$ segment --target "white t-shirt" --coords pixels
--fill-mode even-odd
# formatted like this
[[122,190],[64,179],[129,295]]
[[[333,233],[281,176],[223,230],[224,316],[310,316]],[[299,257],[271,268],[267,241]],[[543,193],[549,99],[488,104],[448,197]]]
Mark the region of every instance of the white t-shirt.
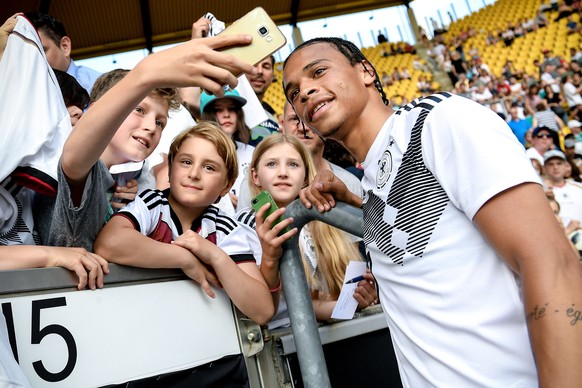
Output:
[[572,220],[576,220],[582,222],[582,185],[574,181],[567,180],[562,187],[553,186],[552,190],[556,200],[560,206],[560,212],[559,214],[563,221],[564,225],[566,225]]
[[[519,282],[513,272],[488,244],[472,221],[479,209],[491,198],[506,189],[525,182],[540,182],[524,154],[522,146],[496,113],[467,99],[446,93],[440,93],[414,102],[400,109],[387,120],[368,153],[364,163],[364,240],[372,261],[372,271],[378,281],[381,302],[387,317],[403,383],[408,387],[446,386],[453,387],[537,387],[537,375],[529,340]],[[492,158],[491,149],[497,150]]]

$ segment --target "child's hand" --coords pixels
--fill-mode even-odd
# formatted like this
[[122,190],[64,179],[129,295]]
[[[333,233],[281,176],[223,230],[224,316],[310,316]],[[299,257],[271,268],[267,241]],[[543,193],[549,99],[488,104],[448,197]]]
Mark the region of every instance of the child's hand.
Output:
[[283,252],[282,247],[283,243],[293,237],[297,232],[297,228],[294,228],[280,236],[278,234],[286,227],[292,224],[293,220],[292,218],[287,218],[273,227],[273,224],[277,218],[284,214],[286,208],[281,208],[276,211],[265,219],[264,220],[265,213],[269,208],[270,204],[267,203],[260,208],[255,217],[256,221],[256,226],[255,228],[260,241],[263,253],[262,257],[262,261],[278,261],[282,255]]
[[375,284],[375,280],[369,269],[364,275],[365,279],[359,282],[354,292],[353,296],[358,302],[358,310],[360,310],[377,303],[378,298],[376,289]]
[[76,273],[79,279],[77,289],[82,290],[88,285],[90,289],[102,288],[104,284],[104,274],[109,273],[108,262],[100,256],[96,254],[87,251],[83,248],[67,247],[52,247],[48,246],[46,247],[49,258],[47,266],[54,267],[59,266],[70,270]]
[[215,298],[216,296],[209,284],[212,284],[218,288],[223,288],[215,273],[207,267],[194,255],[192,255],[192,260],[189,261],[188,265],[182,267],[183,272],[189,277],[195,281],[199,284],[206,294],[212,298]]
[[134,201],[138,191],[138,184],[137,180],[133,179],[128,181],[125,186],[116,186],[112,199],[110,202],[112,207],[115,209],[120,209],[126,206],[127,203]]

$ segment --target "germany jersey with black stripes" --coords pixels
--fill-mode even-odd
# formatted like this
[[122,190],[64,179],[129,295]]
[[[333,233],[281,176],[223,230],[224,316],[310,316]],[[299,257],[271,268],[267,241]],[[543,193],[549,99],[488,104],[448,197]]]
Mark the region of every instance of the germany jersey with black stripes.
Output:
[[472,221],[481,206],[498,193],[522,183],[539,181],[521,146],[505,122],[492,111],[464,98],[446,93],[439,93],[413,101],[395,112],[385,123],[364,160],[364,241],[372,263],[372,270],[380,287],[380,297],[391,331],[405,386],[415,387],[428,386],[537,386],[535,366],[529,342],[519,284],[512,271],[487,243]]
[[[183,233],[180,221],[172,209],[168,200],[170,189],[162,191],[148,189],[140,193],[133,202],[114,215],[127,218],[139,232],[157,241],[169,243],[175,239]],[[249,262],[255,262],[254,251],[248,241],[248,232],[245,226],[239,224],[236,220],[222,212],[217,207],[210,205],[200,217],[193,222],[191,229],[224,250],[236,263]]]

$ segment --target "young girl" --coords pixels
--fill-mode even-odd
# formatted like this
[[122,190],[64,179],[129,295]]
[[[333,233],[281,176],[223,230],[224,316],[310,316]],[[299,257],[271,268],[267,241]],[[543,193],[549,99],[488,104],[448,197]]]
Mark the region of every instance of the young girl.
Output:
[[[230,200],[232,204],[232,214],[236,210],[238,203],[238,197],[241,185],[247,181],[248,169],[254,149],[254,147],[248,144],[250,137],[250,130],[245,123],[244,114],[242,107],[246,104],[246,100],[235,90],[228,89],[223,97],[217,97],[202,91],[200,107],[202,119],[217,122],[225,133],[234,141],[237,152],[238,163],[238,177],[233,186],[229,195]],[[222,200],[220,208],[228,212],[229,203],[225,204]]]
[[[280,230],[292,222],[289,218],[278,224],[271,231],[272,221],[284,212],[284,207],[296,199],[301,189],[313,180],[316,173],[310,153],[296,137],[282,134],[274,134],[265,139],[256,147],[250,167],[249,185],[253,196],[266,189],[270,193],[280,209],[263,221],[264,212],[268,208],[267,204],[257,212],[256,223],[256,231],[259,236],[263,250],[261,270],[265,276],[264,265],[277,269],[273,262],[277,263],[282,253],[281,245],[296,233],[296,228],[277,238]],[[314,221],[302,228],[299,239],[305,270],[311,291],[315,315],[318,320],[326,320],[330,318],[343,284],[346,267],[350,260],[363,260],[356,246],[343,231],[321,222]],[[360,309],[373,304],[377,296],[372,275],[368,272],[358,285],[354,297],[359,303]],[[239,220],[255,228],[254,213],[249,209],[239,214]],[[281,318],[281,313],[286,313],[284,306],[280,306],[279,311],[275,318]],[[267,283],[274,284],[266,275]]]

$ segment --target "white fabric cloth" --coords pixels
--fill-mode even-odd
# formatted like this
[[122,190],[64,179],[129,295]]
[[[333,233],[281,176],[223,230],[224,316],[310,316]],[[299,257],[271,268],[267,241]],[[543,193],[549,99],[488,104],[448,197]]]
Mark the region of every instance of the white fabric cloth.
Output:
[[5,318],[0,311],[0,388],[18,388],[31,387],[24,374],[15,360],[9,343],[6,323]]
[[556,200],[560,206],[560,212],[559,214],[565,226],[572,220],[576,220],[582,222],[582,185],[574,181],[567,180],[562,187],[554,186],[552,189]]
[[[387,317],[404,387],[448,386],[454,387],[537,387],[537,374],[529,341],[519,283],[513,272],[488,244],[472,221],[481,206],[498,193],[524,182],[540,183],[520,144],[504,122],[492,111],[466,99],[445,92],[418,100],[400,109],[387,120],[364,160],[364,241],[372,260],[372,271],[378,282],[381,302]],[[490,153],[492,149],[496,150],[494,159]]]
[[14,32],[9,35],[7,46],[0,62],[0,85],[2,85],[0,96],[0,117],[2,117],[2,135],[0,139],[0,180],[4,179],[18,167],[29,167],[40,174],[39,179],[56,189],[57,173],[57,164],[61,154],[63,145],[71,130],[70,118],[67,110],[56,78],[46,59],[40,39],[35,29],[26,18],[19,16]]

